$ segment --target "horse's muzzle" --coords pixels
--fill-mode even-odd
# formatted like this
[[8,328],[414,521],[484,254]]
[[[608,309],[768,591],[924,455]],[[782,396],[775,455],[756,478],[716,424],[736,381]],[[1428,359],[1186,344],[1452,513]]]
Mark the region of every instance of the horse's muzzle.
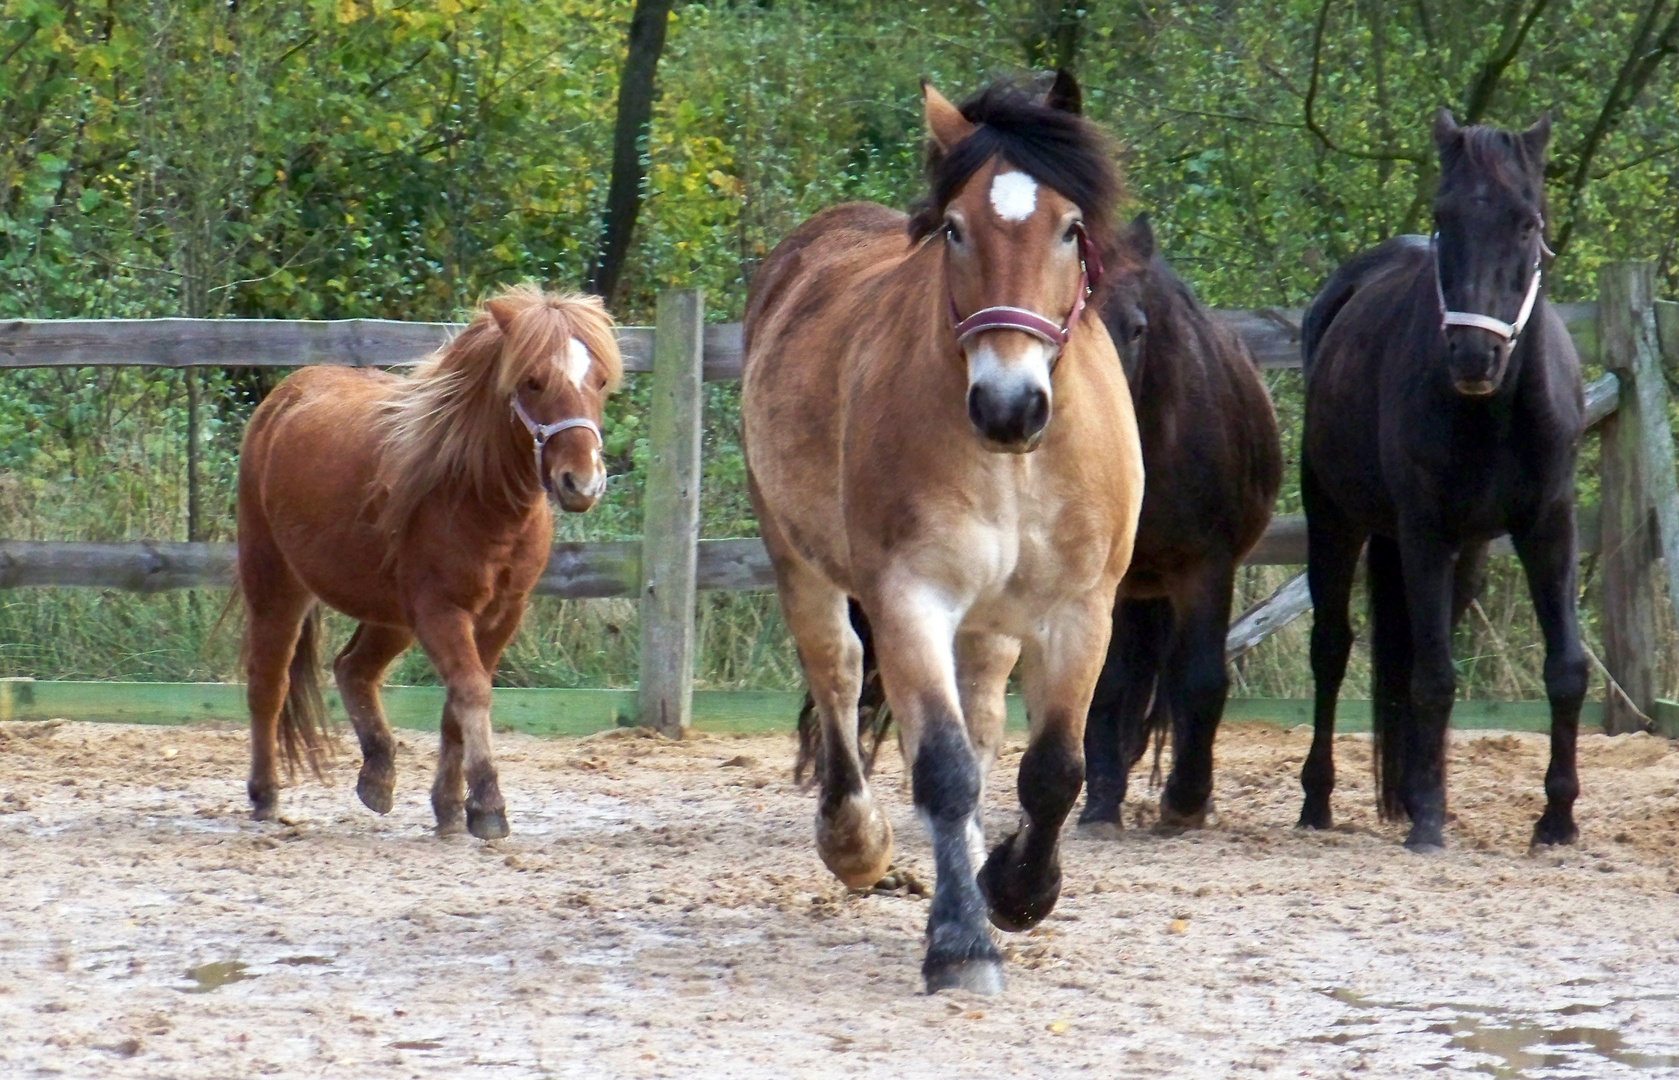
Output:
[[1497,391],[1502,382],[1511,350],[1510,346],[1489,333],[1476,329],[1468,329],[1449,334],[1447,368],[1455,391],[1462,396],[1476,398],[1489,396]]
[[1048,392],[1036,385],[1020,385],[1000,392],[983,381],[970,386],[967,402],[969,418],[989,449],[999,452],[1025,453],[1035,448],[1050,418],[1051,404]]
[[564,470],[550,488],[551,494],[562,509],[568,512],[585,512],[592,508],[604,490],[604,472],[598,472],[591,478],[582,481],[572,470]]

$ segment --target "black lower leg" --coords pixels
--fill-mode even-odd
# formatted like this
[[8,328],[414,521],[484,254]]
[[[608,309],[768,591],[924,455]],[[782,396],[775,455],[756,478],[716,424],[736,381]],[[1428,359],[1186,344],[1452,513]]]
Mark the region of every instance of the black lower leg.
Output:
[[986,926],[985,903],[976,884],[967,841],[968,823],[976,809],[980,788],[979,768],[959,721],[942,702],[929,702],[912,772],[913,801],[932,833],[937,878],[927,926],[928,947],[923,969],[928,993],[953,987],[992,993],[1001,989],[1001,957]]
[[1061,884],[1058,850],[1060,828],[1077,797],[1085,769],[1076,745],[1049,735],[1034,742],[1022,758],[1019,774],[1019,792],[1024,818],[1021,828],[992,851],[979,877],[989,903],[992,922],[1004,930],[1018,931],[1035,925],[1052,910],[1058,898]]

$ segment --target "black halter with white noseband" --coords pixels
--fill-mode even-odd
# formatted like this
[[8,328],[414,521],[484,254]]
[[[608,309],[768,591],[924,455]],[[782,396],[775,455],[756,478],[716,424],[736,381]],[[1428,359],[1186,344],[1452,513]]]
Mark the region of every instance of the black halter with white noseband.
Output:
[[535,463],[540,484],[546,493],[552,494],[548,477],[542,466],[542,456],[546,441],[567,430],[580,428],[585,429],[594,435],[597,444],[604,446],[602,434],[598,425],[586,417],[574,417],[547,424],[540,424],[532,418],[515,396],[512,402],[513,413],[522,423],[532,437]]
[[1541,235],[1527,290],[1515,321],[1511,323],[1483,314],[1450,310],[1444,296],[1438,259],[1438,231],[1430,235],[1430,245],[1437,299],[1440,312],[1442,330],[1455,326],[1475,328],[1489,332],[1501,338],[1505,346],[1511,348],[1525,327],[1535,308],[1542,281],[1541,263],[1544,256],[1555,256],[1542,239],[1543,221],[1540,222]]

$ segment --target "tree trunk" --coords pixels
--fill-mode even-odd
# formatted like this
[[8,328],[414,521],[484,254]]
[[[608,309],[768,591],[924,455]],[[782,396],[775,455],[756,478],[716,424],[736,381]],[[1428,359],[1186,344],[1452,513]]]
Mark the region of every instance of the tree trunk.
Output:
[[629,29],[627,52],[620,79],[611,176],[601,238],[589,276],[588,289],[610,302],[620,280],[639,211],[646,169],[644,156],[655,94],[656,67],[663,49],[672,0],[637,0]]

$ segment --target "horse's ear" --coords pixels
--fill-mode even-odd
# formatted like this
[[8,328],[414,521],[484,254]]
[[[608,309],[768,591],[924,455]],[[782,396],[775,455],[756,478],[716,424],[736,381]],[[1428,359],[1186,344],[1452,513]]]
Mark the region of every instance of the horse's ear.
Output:
[[1437,147],[1442,153],[1455,146],[1459,138],[1461,130],[1447,107],[1440,107],[1433,117],[1433,134]]
[[1138,213],[1127,228],[1125,239],[1126,244],[1141,262],[1148,263],[1155,255],[1155,239],[1148,213]]
[[930,136],[941,152],[948,153],[958,144],[974,132],[976,126],[962,116],[961,112],[927,81],[923,79],[921,83],[926,121]]
[[512,322],[518,313],[519,307],[510,297],[498,297],[485,303],[484,308],[492,317],[503,335],[508,334]]
[[1538,164],[1542,167],[1552,128],[1552,117],[1548,110],[1541,116],[1539,120],[1519,136],[1524,151],[1529,162]]
[[1082,88],[1071,72],[1064,68],[1057,70],[1053,83],[1045,95],[1043,104],[1049,108],[1077,115],[1082,114]]

